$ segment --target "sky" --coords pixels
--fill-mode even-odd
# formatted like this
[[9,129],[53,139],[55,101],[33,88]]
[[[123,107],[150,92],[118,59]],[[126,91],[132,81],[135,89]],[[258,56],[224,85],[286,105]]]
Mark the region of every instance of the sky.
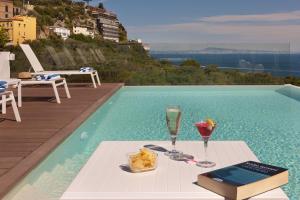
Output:
[[[103,3],[106,8],[118,14],[119,20],[127,29],[129,38],[134,39],[140,38],[145,42],[150,44],[161,43],[168,43],[179,44],[183,43],[190,44],[208,44],[212,43],[227,44],[255,44],[263,46],[263,44],[275,44],[276,48],[289,49],[300,52],[300,0],[102,0]],[[101,0],[93,0],[94,5],[98,4]]]

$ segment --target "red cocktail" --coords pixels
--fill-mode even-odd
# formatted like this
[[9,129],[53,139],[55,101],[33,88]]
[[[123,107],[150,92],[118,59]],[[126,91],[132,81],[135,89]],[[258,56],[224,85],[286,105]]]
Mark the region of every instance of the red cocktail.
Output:
[[214,127],[212,127],[206,122],[199,122],[201,123],[196,123],[195,125],[197,128],[200,134],[203,138],[208,137],[210,137],[213,131],[214,131]]
[[214,130],[216,126],[216,124],[213,120],[209,119],[205,120],[207,121],[203,121],[195,124],[196,128],[197,126],[198,131],[202,137],[204,141],[204,153],[205,159],[206,160],[197,162],[197,166],[203,167],[206,168],[212,167],[216,165],[215,163],[207,160],[207,152],[208,142],[210,137]]

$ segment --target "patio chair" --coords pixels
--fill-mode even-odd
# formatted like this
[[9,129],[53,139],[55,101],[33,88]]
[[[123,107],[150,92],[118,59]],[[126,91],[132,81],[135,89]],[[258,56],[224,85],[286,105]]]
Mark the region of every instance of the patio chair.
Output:
[[65,91],[67,96],[67,98],[71,98],[69,90],[65,78],[58,78],[54,80],[37,80],[33,79],[27,80],[14,79],[10,78],[10,66],[9,59],[7,55],[10,52],[0,52],[0,79],[5,81],[10,85],[16,84],[18,88],[18,104],[20,108],[22,105],[22,86],[25,85],[48,85],[52,87],[53,89],[56,100],[56,101],[59,105],[61,102],[58,92],[57,87],[60,86],[64,86]]
[[13,60],[13,58],[11,58],[11,53],[9,52],[0,52],[0,79],[7,82],[8,86],[15,87],[18,89],[18,107],[21,107],[22,105],[21,92],[21,80],[19,79],[11,78],[10,75],[10,60]]
[[[95,70],[84,72],[82,72],[78,70],[71,70],[53,71],[45,71],[35,54],[31,48],[28,44],[20,44],[20,46],[25,54],[31,65],[34,71],[35,72],[31,74],[38,75],[54,74],[67,75],[90,75],[91,77],[94,88],[97,88],[97,84],[100,86],[101,84],[98,74],[99,73]],[[96,85],[95,77],[97,81],[97,83]]]
[[10,102],[11,100],[11,103],[15,117],[15,118],[17,122],[21,122],[20,114],[19,113],[14,96],[13,92],[11,91],[3,91],[5,92],[0,92],[0,96],[1,98],[0,103],[2,106],[2,114],[6,114],[6,110],[7,102]]

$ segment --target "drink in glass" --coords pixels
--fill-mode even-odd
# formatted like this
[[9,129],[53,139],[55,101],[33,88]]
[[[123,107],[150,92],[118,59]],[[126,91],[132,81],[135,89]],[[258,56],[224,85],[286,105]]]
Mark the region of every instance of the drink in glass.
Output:
[[213,120],[209,119],[205,120],[207,121],[203,121],[195,124],[196,127],[198,131],[202,137],[204,142],[204,161],[201,161],[197,162],[197,166],[205,168],[215,167],[213,166],[217,165],[213,162],[207,160],[207,154],[208,142],[210,138],[210,137],[214,130],[216,126],[216,124]]
[[182,154],[183,153],[176,150],[176,141],[180,126],[181,116],[181,110],[179,106],[168,106],[166,110],[166,119],[167,125],[171,139],[172,143],[172,150],[165,153],[168,156],[172,159],[177,160],[181,159]]

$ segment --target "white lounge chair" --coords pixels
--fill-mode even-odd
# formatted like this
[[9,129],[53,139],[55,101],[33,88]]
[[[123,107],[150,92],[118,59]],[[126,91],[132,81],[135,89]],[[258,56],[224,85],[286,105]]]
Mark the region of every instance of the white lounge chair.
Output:
[[11,103],[15,117],[17,122],[21,122],[20,114],[19,113],[14,96],[13,92],[11,91],[7,91],[0,93],[0,97],[1,97],[0,103],[2,106],[2,114],[6,114],[6,110],[7,102],[11,101]]
[[5,81],[9,83],[7,84],[10,85],[16,84],[18,88],[18,106],[21,107],[22,105],[22,86],[25,85],[48,85],[52,86],[56,100],[56,101],[59,105],[61,102],[58,92],[57,87],[60,86],[64,86],[67,97],[67,98],[71,98],[70,94],[65,78],[60,78],[53,80],[44,80],[40,81],[33,79],[29,80],[11,79],[10,76],[10,65],[9,60],[6,54],[10,52],[0,52],[0,79]]
[[59,104],[61,104],[61,102],[59,94],[57,88],[59,86],[64,86],[67,97],[67,98],[71,98],[69,90],[65,78],[57,78],[59,79],[51,80],[40,80],[40,81],[33,79],[21,81],[21,86],[26,85],[51,85],[53,89],[54,94],[56,99],[56,102]]
[[10,58],[10,52],[0,52],[0,80],[6,81],[8,84],[8,86],[10,86],[18,88],[18,107],[20,107],[22,106],[21,89],[21,81],[20,79],[10,78],[10,62],[8,61],[12,60]]
[[[78,70],[72,70],[54,71],[45,71],[35,54],[31,48],[28,44],[20,44],[20,46],[25,54],[31,65],[31,66],[35,72],[31,74],[38,75],[52,74],[69,75],[90,75],[93,83],[94,88],[97,88],[97,84],[100,86],[101,84],[98,74],[99,73],[95,70],[94,70],[90,72],[81,72]],[[95,77],[97,79],[97,83],[96,85]]]

